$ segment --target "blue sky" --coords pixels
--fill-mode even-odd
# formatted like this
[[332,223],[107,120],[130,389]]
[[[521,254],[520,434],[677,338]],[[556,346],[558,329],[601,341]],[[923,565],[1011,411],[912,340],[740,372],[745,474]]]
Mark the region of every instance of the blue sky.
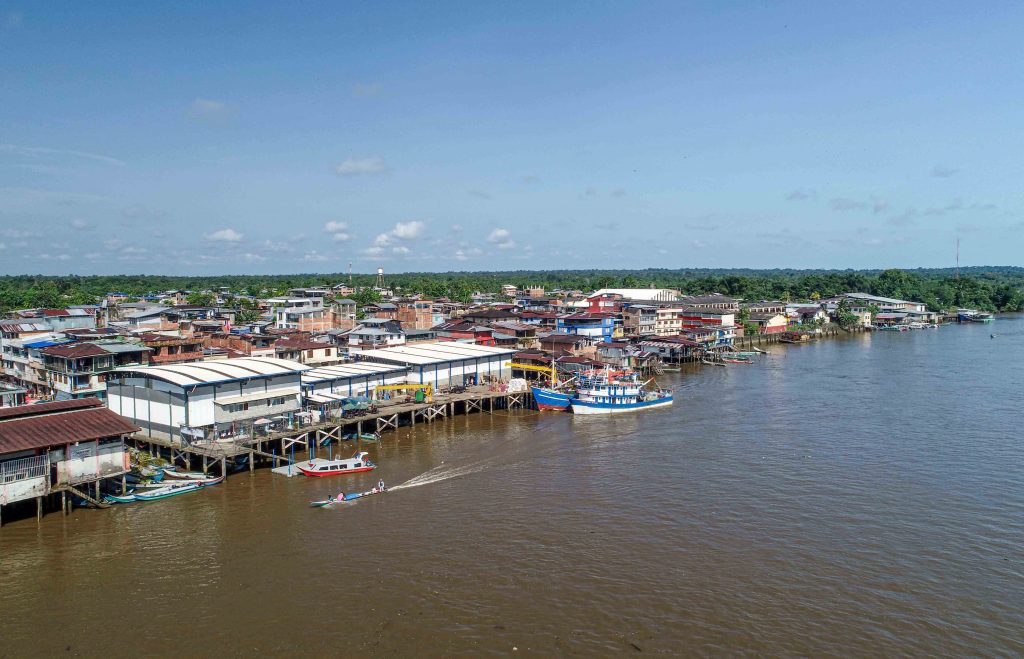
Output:
[[630,267],[903,267],[952,265],[958,236],[963,264],[1023,264],[1022,168],[1024,149],[1024,6],[1019,3],[626,2],[548,3],[11,3],[0,0],[0,273],[275,273],[386,269],[390,271]]

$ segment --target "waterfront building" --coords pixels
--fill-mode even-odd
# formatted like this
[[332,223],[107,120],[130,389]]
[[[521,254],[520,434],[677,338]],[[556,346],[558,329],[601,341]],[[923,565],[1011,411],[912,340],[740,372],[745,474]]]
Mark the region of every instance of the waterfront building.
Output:
[[150,350],[148,362],[155,365],[174,363],[185,363],[203,360],[203,342],[202,338],[150,333],[143,333],[134,337]]
[[690,296],[681,296],[678,301],[682,306],[690,308],[706,310],[718,310],[735,312],[739,312],[739,305],[738,300],[730,297],[719,294],[710,294],[712,295]]
[[89,397],[106,398],[106,375],[116,368],[147,364],[151,349],[140,345],[118,341],[104,342],[77,342],[45,347],[40,350],[51,395],[56,400],[65,400]]
[[406,343],[405,333],[396,320],[388,318],[365,318],[354,328],[342,336],[346,336],[349,349],[370,349],[400,346]]
[[36,498],[41,515],[42,498],[57,492],[89,490],[105,479],[118,477],[128,471],[129,463],[124,438],[139,428],[105,407],[96,397],[13,407],[0,408],[0,506]]
[[413,383],[430,384],[435,387],[478,384],[488,380],[506,380],[512,375],[508,365],[515,350],[504,348],[456,342],[439,342],[408,345],[354,353],[359,361],[406,366],[409,370],[408,381]]
[[161,439],[212,439],[224,434],[233,434],[236,428],[257,419],[291,414],[301,409],[301,373],[311,369],[297,362],[282,359],[247,357],[195,363],[120,368],[109,373],[107,379],[107,403],[110,409],[138,424],[143,435]]
[[682,329],[682,324],[680,316],[682,311],[681,307],[673,306],[668,307],[659,307],[656,312],[655,334],[659,336],[675,336],[679,334]]
[[927,312],[927,307],[924,303],[872,295],[865,293],[847,293],[841,296],[860,306],[874,305],[882,311],[889,312],[906,312],[910,311],[923,312]]
[[377,363],[362,361],[344,363],[316,368],[302,373],[301,382],[304,399],[308,402],[319,404],[327,404],[347,397],[362,396],[373,398],[377,386],[406,383],[410,369],[404,365]]
[[788,319],[784,313],[777,312],[755,313],[749,313],[749,322],[756,324],[758,328],[758,333],[763,334],[772,334],[784,332],[788,324]]
[[735,336],[735,313],[704,307],[685,307],[680,310],[679,317],[681,330],[684,332],[696,329],[707,329],[715,331],[715,346],[722,346],[731,345]]

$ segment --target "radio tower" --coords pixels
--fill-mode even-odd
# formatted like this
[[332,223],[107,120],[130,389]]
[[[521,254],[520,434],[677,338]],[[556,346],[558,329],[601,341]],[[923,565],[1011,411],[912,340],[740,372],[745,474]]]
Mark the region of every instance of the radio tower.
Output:
[[350,261],[348,265],[348,282],[350,289],[352,286],[352,262]]

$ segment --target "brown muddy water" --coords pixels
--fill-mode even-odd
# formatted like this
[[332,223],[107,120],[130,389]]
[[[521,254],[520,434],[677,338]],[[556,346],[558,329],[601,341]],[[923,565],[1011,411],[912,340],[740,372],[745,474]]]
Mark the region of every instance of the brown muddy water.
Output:
[[[1021,447],[1024,394],[1024,318],[979,325],[859,336],[802,346],[778,346],[754,366],[709,367],[662,378],[678,390],[673,408],[605,418],[529,412],[462,417],[389,434],[370,452],[382,467],[372,474],[316,480],[246,472],[213,489],[164,501],[129,505],[12,522],[0,529],[0,656],[283,656],[599,655],[638,654],[834,656],[953,655],[1020,656],[1024,651],[1024,455]],[[380,477],[402,488],[349,505],[312,510],[307,503],[339,490],[366,489]]]

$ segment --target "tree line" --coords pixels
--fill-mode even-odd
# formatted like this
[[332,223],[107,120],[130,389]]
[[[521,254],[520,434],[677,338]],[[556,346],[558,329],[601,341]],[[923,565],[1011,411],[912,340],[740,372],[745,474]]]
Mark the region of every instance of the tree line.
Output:
[[[555,289],[589,291],[605,288],[674,288],[686,294],[720,293],[748,301],[769,300],[812,300],[854,291],[923,302],[935,311],[967,307],[990,311],[1024,311],[1024,267],[970,267],[957,272],[952,269],[831,270],[665,269],[625,270],[580,270],[408,273],[389,275],[386,284],[399,294],[418,293],[433,299],[441,297],[467,302],[474,292],[499,293],[505,283],[522,288],[539,285],[549,292]],[[244,296],[263,297],[285,294],[289,288],[332,285],[349,281],[347,273],[282,275],[236,275],[197,277],[178,277],[157,275],[79,276],[44,276],[22,275],[0,277],[0,310],[98,303],[107,293],[120,292],[134,298],[169,290],[192,291],[194,300],[211,300],[204,292],[225,288],[235,295],[239,307]],[[358,290],[357,301],[372,300],[373,274],[353,275],[352,282]]]

